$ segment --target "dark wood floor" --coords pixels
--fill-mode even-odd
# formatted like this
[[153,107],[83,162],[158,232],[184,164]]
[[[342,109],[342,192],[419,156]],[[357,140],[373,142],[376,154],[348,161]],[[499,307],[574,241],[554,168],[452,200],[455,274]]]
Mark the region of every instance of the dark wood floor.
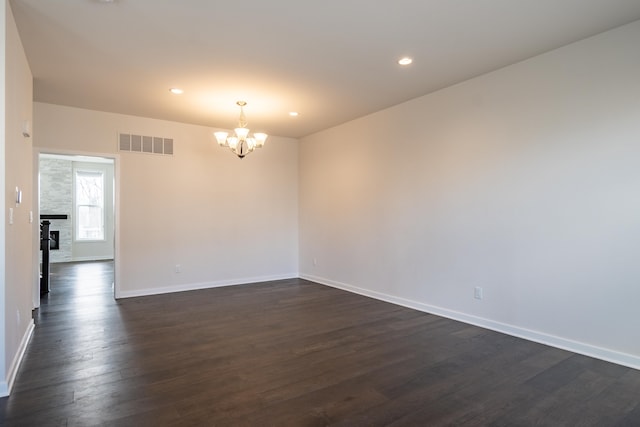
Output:
[[384,426],[529,426],[640,426],[640,372],[512,337],[297,279],[114,301],[112,297],[112,263],[59,264],[53,267],[52,290],[36,316],[37,326],[10,397],[0,400],[1,425],[22,426]]

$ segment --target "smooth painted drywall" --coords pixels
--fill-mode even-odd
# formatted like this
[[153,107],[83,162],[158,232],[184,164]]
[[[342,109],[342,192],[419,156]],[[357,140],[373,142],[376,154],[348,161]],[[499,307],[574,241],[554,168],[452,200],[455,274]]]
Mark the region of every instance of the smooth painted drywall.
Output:
[[[104,201],[104,240],[88,241],[75,240],[75,230],[73,231],[74,237],[72,244],[72,260],[77,261],[105,260],[114,259],[114,164],[106,163],[80,162],[72,161],[74,179],[76,171],[94,171],[103,173],[105,198]],[[75,218],[78,218],[74,210],[71,222],[74,228],[76,225]]]
[[[264,148],[241,159],[216,144],[211,128],[152,119],[73,108],[36,102],[34,106],[34,143],[40,152],[55,152],[108,155],[116,156],[116,186],[119,190],[119,204],[116,208],[117,239],[118,296],[133,296],[219,285],[297,276],[298,245],[298,148],[295,140],[270,136]],[[174,139],[174,155],[117,152],[117,137],[119,132],[170,138]],[[180,266],[180,273],[176,273],[176,265]]]
[[[6,313],[10,311],[6,306],[7,281],[6,268],[6,226],[8,215],[5,215],[9,207],[6,202],[5,185],[0,185],[0,202],[2,205],[0,212],[0,318],[5,319]],[[7,11],[9,7],[6,0],[0,0],[0,129],[5,129],[6,119],[6,68],[7,64],[6,55],[7,50],[6,46],[7,40]],[[8,395],[8,389],[7,366],[6,319],[3,326],[0,329],[0,372],[2,376],[0,379],[0,396]],[[6,181],[6,133],[0,132],[0,175]]]
[[[640,138],[640,22],[634,23],[302,139],[300,150],[300,272],[303,277],[444,314],[640,367],[640,261]],[[483,287],[484,300],[474,299],[474,287]]]
[[[0,395],[8,393],[24,350],[33,327],[32,311],[32,295],[34,252],[34,231],[37,224],[30,222],[33,196],[32,167],[32,140],[22,135],[23,121],[32,121],[32,77],[8,1],[2,1],[0,6],[5,16],[0,20],[5,26],[3,33],[6,38],[3,42],[4,54],[0,54],[4,62],[2,83],[4,94],[2,98],[4,126],[2,161],[4,165],[3,200],[4,222],[3,255],[3,298],[0,303],[4,310],[3,314],[4,326],[2,377],[0,381]],[[19,205],[16,201],[16,187],[22,191],[22,201]],[[10,220],[9,209],[13,209],[13,224]]]

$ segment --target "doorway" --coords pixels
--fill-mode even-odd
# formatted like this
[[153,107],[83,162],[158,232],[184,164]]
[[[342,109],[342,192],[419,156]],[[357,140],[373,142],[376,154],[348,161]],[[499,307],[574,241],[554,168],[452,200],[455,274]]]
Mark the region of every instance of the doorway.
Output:
[[[38,153],[37,163],[38,185],[38,201],[40,220],[47,219],[50,232],[48,237],[54,239],[54,245],[41,243],[39,260],[41,283],[37,295],[48,290],[56,291],[50,287],[51,279],[49,275],[43,277],[43,272],[49,273],[50,267],[59,264],[85,262],[111,262],[115,272],[116,249],[115,241],[116,229],[116,159],[111,157],[93,156],[73,154],[45,153]],[[49,246],[48,254],[49,268],[44,265],[43,247]],[[112,297],[115,291],[115,273],[112,273],[111,283],[113,284]],[[48,286],[42,286],[44,280]]]

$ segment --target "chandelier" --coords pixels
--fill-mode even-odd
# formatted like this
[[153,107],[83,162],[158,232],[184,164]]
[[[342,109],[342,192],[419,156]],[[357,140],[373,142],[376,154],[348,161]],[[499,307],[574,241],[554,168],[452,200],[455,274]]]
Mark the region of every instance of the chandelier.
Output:
[[252,137],[249,137],[249,130],[247,127],[247,121],[244,113],[243,108],[247,103],[244,101],[239,101],[235,103],[240,107],[240,114],[238,123],[238,127],[234,129],[235,136],[228,136],[228,132],[215,132],[214,134],[219,145],[223,147],[227,147],[240,158],[244,158],[248,154],[252,152],[257,148],[263,147],[268,135],[264,133],[254,133]]

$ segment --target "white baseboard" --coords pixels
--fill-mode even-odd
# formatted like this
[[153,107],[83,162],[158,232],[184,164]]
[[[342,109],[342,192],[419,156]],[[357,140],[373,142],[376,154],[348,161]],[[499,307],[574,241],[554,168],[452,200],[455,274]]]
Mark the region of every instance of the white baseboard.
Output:
[[89,256],[85,257],[73,257],[71,261],[72,262],[77,262],[96,261],[101,261],[112,260],[115,258],[112,256]]
[[127,291],[117,291],[115,297],[117,299],[163,294],[196,290],[220,287],[254,283],[288,279],[298,278],[298,273],[289,273],[289,274],[265,276],[226,280],[209,282],[193,283],[154,288],[142,289]]
[[376,299],[455,320],[531,341],[565,350],[640,370],[640,357],[633,355],[595,346],[556,336],[467,314],[395,296],[350,285],[311,275],[301,274],[300,278]]
[[35,326],[33,319],[30,319],[30,322],[23,336],[16,354],[8,371],[7,377],[5,381],[0,382],[0,397],[4,397],[9,395],[13,386],[19,368],[22,362],[27,346],[31,339]]

